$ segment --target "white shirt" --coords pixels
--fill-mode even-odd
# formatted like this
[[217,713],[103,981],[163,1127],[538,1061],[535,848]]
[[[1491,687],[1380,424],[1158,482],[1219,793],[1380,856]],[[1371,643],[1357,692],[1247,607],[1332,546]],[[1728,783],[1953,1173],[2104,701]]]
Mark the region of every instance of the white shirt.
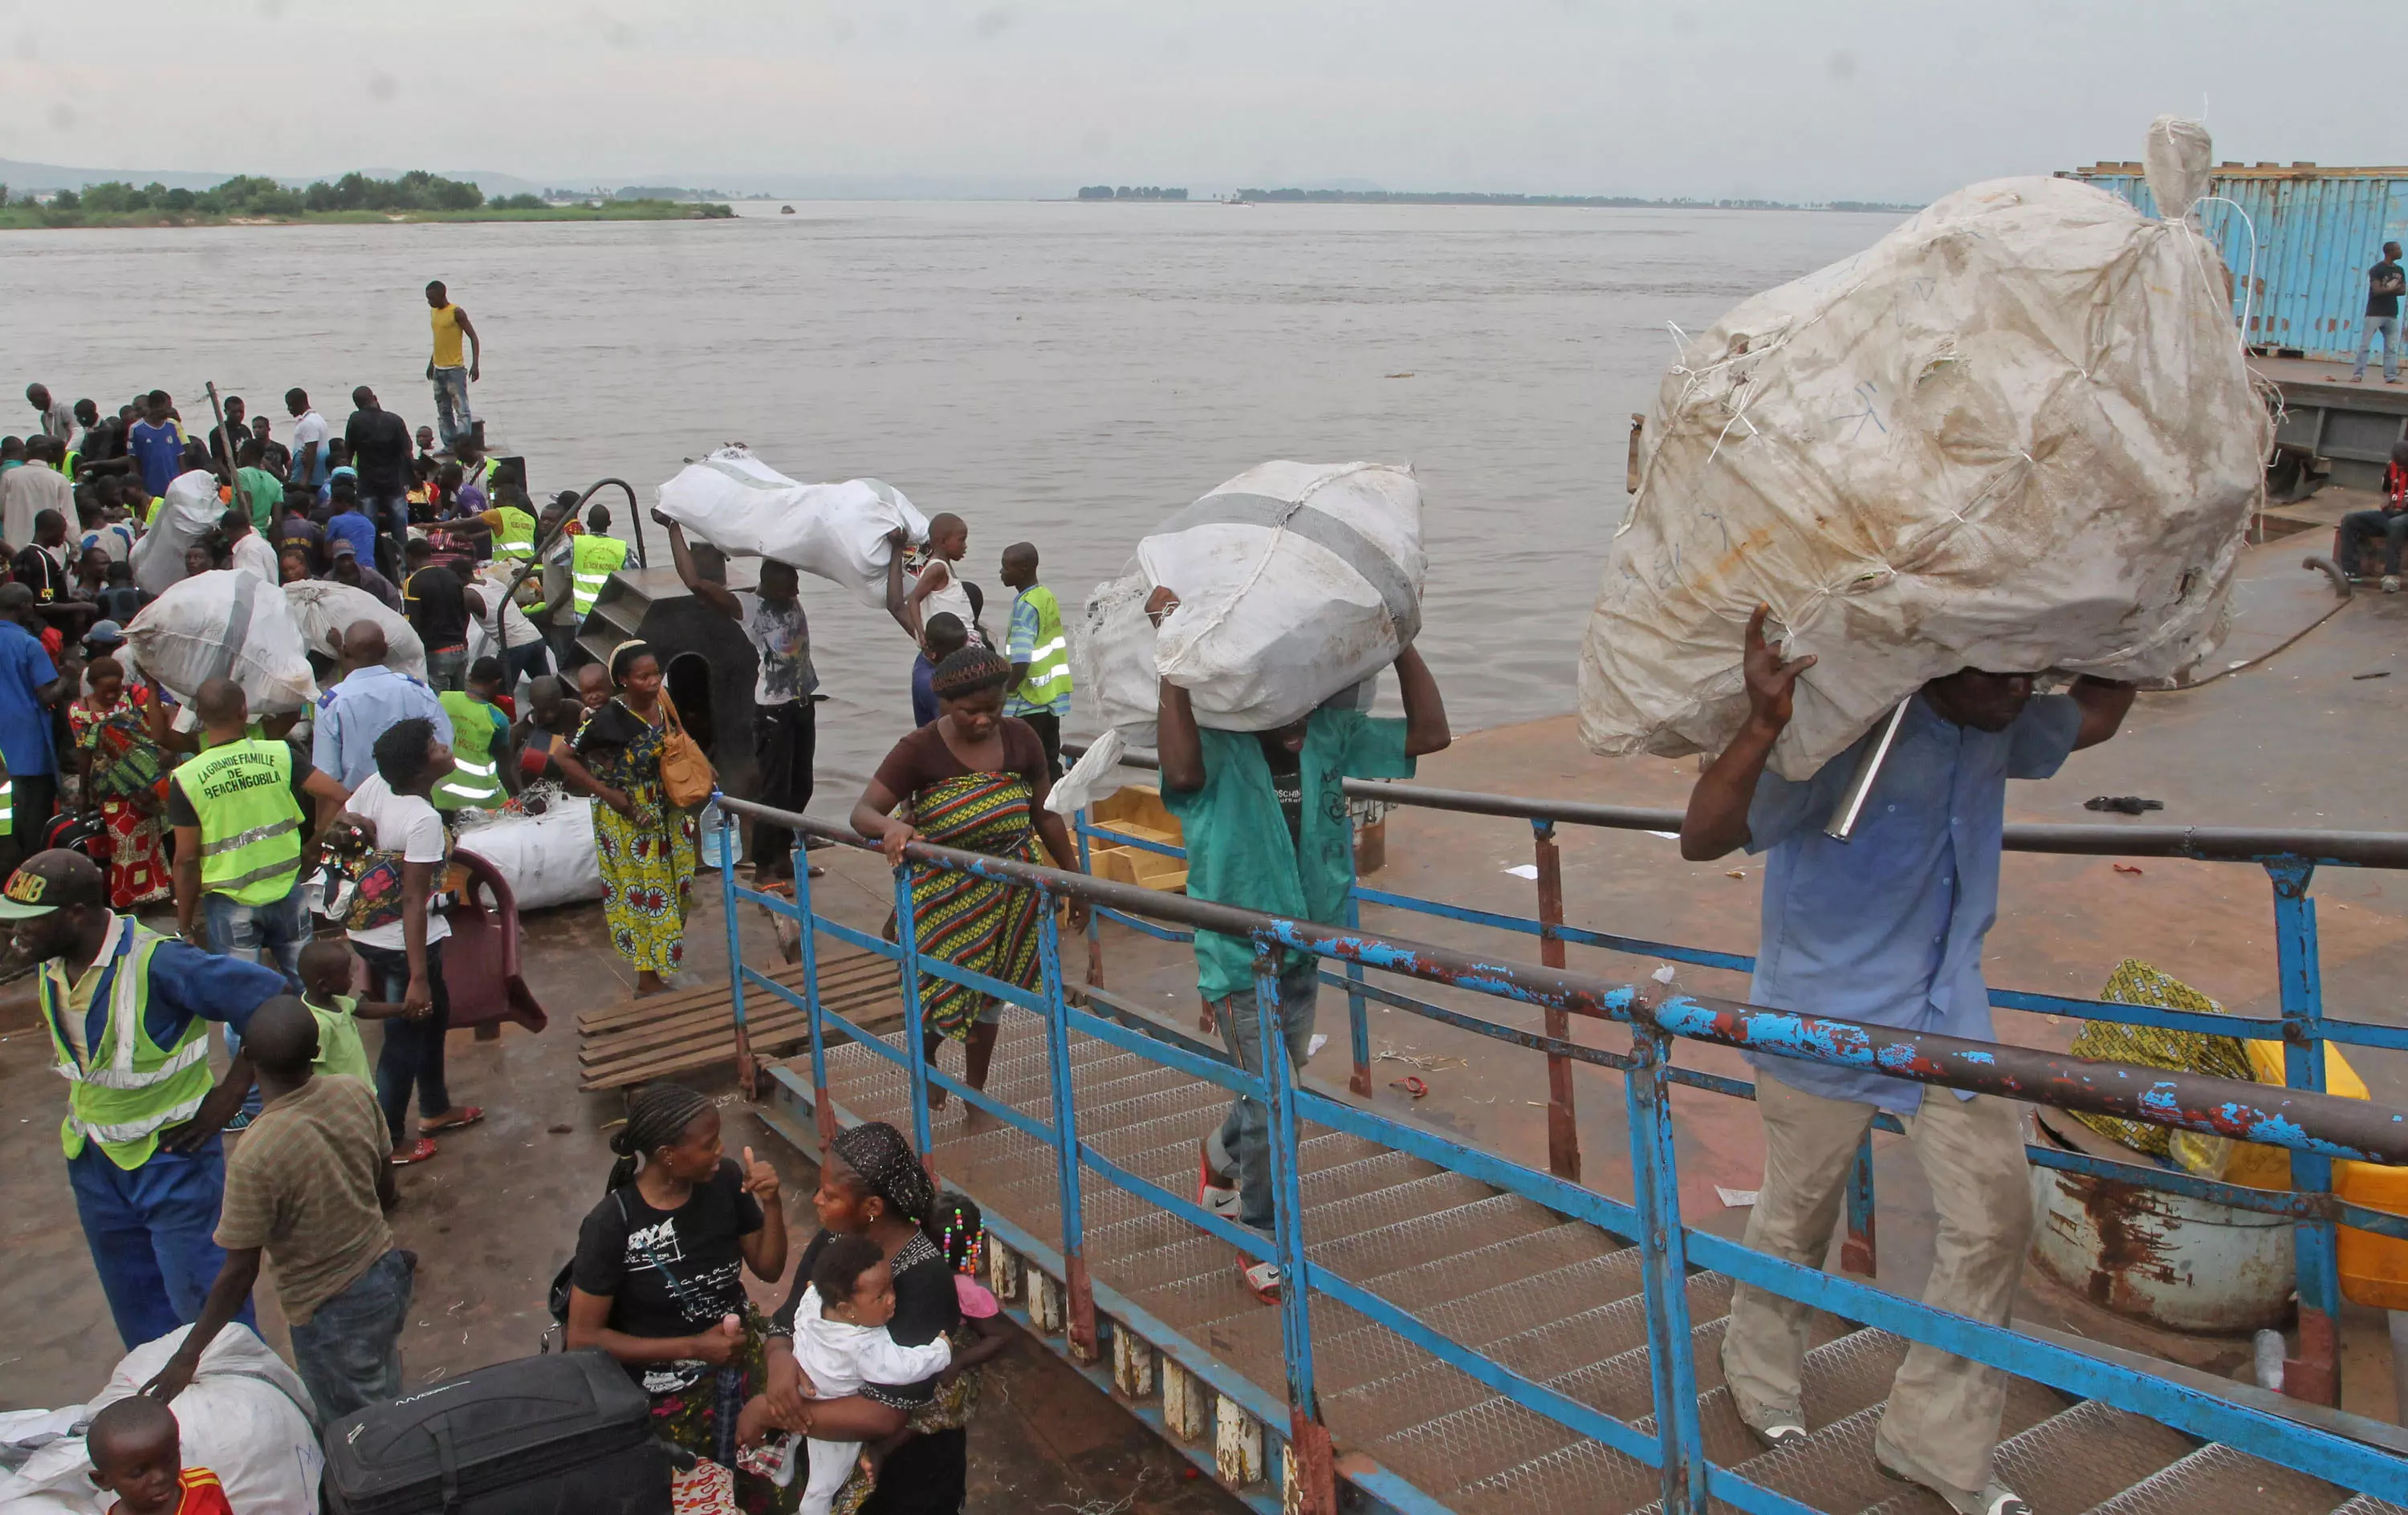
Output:
[[278,584],[280,578],[280,569],[277,552],[254,528],[247,533],[230,549],[231,565],[234,570],[252,573],[270,585]]
[[[377,850],[400,852],[404,863],[443,864],[448,856],[441,814],[423,796],[394,794],[380,774],[371,774],[352,793],[344,809],[368,822]],[[355,944],[397,951],[406,950],[405,922],[396,921],[387,925],[353,930],[348,934]],[[452,935],[447,918],[430,911],[427,921],[426,940],[429,946]]]
[[506,567],[496,564],[482,568],[467,587],[477,591],[487,608],[481,620],[489,636],[506,651],[539,643],[543,636],[505,592],[517,565],[513,564]]
[[35,542],[35,519],[42,509],[56,509],[70,524],[76,520],[72,484],[46,462],[29,462],[0,475],[0,539],[5,539],[13,551]]
[[315,408],[309,408],[294,421],[292,433],[287,445],[294,461],[296,479],[302,477],[299,471],[301,461],[310,448],[322,448],[329,436],[327,423]]
[[[951,1365],[951,1344],[942,1334],[923,1347],[904,1347],[895,1342],[887,1327],[865,1327],[825,1318],[816,1288],[807,1288],[796,1310],[793,1352],[821,1402],[858,1394],[866,1383],[908,1386],[942,1371]],[[812,1437],[809,1440],[810,1476],[800,1515],[825,1515],[858,1456],[860,1444]]]
[[79,550],[87,550],[96,546],[102,550],[111,562],[129,562],[136,534],[130,522],[106,522],[99,527],[82,533],[79,540]]

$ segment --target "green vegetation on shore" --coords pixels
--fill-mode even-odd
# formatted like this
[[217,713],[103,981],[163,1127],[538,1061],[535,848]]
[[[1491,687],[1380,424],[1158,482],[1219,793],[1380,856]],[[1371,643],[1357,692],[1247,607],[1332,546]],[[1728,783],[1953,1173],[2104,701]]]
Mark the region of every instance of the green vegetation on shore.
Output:
[[489,202],[476,184],[415,170],[387,181],[354,173],[296,190],[259,176],[237,176],[208,190],[170,189],[158,183],[138,187],[117,180],[90,185],[81,192],[63,191],[46,203],[23,195],[13,200],[0,184],[0,230],[62,227],[127,227],[277,223],[467,221],[610,221],[729,218],[735,214],[729,206],[643,198],[552,205],[532,194],[509,195]]

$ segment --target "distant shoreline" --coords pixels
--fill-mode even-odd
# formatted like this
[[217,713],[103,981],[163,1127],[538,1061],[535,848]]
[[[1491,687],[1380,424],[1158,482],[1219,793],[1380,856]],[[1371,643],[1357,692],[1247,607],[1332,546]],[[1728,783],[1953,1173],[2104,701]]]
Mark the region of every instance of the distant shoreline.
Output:
[[733,208],[724,205],[638,200],[613,202],[598,206],[560,206],[538,208],[496,208],[489,207],[459,210],[347,210],[252,216],[154,210],[99,212],[12,204],[0,208],[0,231],[59,229],[136,229],[282,225],[509,222],[636,222],[734,219]]

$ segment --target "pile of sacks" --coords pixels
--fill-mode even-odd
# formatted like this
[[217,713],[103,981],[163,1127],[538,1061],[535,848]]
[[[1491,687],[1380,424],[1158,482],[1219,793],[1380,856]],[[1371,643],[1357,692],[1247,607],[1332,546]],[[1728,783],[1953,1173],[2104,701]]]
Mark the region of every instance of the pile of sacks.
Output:
[[2229,271],[2186,214],[2207,190],[2212,155],[2202,128],[2164,117],[2149,132],[2148,179],[2164,220],[2071,179],[2010,179],[1977,185],[1941,199],[1862,253],[1741,304],[1688,346],[1668,373],[1647,422],[1640,481],[1608,559],[1581,660],[1579,699],[1584,741],[1599,753],[1719,751],[1745,718],[1742,634],[1759,602],[1788,655],[1815,654],[1770,765],[1793,780],[1810,776],[1924,682],[1968,666],[2162,681],[2198,664],[2222,636],[2230,581],[2250,514],[2259,504],[2272,426],[2234,327]]

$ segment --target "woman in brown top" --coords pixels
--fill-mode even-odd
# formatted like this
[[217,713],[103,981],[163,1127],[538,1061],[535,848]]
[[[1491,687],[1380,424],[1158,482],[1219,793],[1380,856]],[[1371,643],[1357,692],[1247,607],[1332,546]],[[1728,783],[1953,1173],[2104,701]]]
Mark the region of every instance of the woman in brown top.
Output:
[[[951,653],[936,669],[932,682],[940,715],[899,742],[883,761],[852,812],[858,832],[882,842],[890,865],[904,866],[903,847],[913,840],[1039,864],[1038,836],[1059,868],[1079,871],[1075,850],[1062,818],[1042,808],[1052,781],[1042,741],[1025,722],[1000,714],[1011,667],[1001,656],[981,646]],[[1032,991],[1039,986],[1039,896],[1034,891],[956,871],[913,865],[910,879],[912,912],[921,953]],[[923,973],[920,988],[924,1031],[924,1055],[932,1066],[942,1036],[965,1041],[968,1085],[982,1090],[997,1030],[1001,1003],[962,984]],[[1073,900],[1070,925],[1084,929],[1086,905]],[[931,1087],[931,1106],[943,1104],[943,1090]],[[894,813],[908,802],[908,822]]]

